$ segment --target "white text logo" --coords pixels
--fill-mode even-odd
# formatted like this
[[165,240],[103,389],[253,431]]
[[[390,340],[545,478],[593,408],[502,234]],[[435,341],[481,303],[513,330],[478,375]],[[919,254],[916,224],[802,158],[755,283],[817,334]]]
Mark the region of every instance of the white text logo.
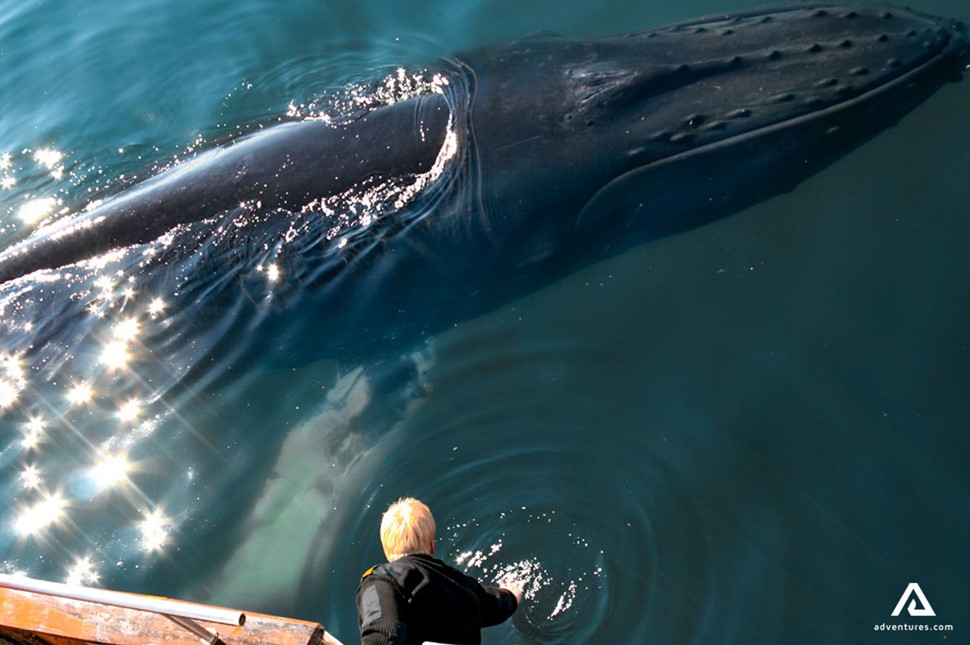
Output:
[[[900,598],[892,614],[894,617],[899,616],[906,604],[907,600],[910,600],[907,610],[910,616],[934,616],[936,615],[925,595],[917,583],[911,581]],[[917,601],[919,601],[919,607],[917,607]]]

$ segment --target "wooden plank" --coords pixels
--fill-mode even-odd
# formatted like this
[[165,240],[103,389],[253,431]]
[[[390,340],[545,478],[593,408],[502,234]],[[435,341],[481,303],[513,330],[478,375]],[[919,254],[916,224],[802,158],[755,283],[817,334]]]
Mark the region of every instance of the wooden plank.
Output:
[[[0,587],[0,625],[35,634],[53,645],[71,645],[71,640],[100,645],[199,645],[201,640],[164,616],[150,612],[130,609]],[[324,628],[316,623],[247,612],[245,626],[229,626],[197,621],[204,628],[215,630],[227,645],[316,645],[335,642],[325,636]]]
[[0,644],[31,645],[87,645],[82,641],[50,636],[44,638],[32,633],[10,628],[0,627]]

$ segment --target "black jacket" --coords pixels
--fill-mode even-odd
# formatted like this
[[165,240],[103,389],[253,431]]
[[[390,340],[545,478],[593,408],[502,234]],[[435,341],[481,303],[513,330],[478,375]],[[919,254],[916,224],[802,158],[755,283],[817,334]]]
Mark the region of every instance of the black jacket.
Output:
[[481,643],[481,628],[501,623],[511,616],[517,608],[517,601],[510,591],[482,585],[477,581],[432,556],[418,554],[380,565],[367,572],[362,579],[357,594],[357,603],[362,645],[415,644],[431,641],[460,645]]

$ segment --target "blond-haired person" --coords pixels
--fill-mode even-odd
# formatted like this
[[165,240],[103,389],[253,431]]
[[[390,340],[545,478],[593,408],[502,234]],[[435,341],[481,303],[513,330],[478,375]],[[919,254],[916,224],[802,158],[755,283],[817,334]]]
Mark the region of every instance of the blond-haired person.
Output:
[[392,504],[383,515],[380,532],[383,549],[388,561],[367,571],[362,578],[357,595],[357,603],[362,645],[445,643],[459,645],[481,643],[481,628],[502,623],[514,613],[522,597],[522,583],[516,580],[503,581],[504,588],[484,586],[474,579],[434,557],[436,525],[430,510],[424,503],[412,498],[404,498]]

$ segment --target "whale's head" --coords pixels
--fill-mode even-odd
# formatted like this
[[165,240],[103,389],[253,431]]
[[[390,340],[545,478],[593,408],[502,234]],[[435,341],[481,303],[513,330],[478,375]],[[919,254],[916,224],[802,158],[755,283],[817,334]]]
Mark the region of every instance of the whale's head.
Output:
[[[495,50],[471,63],[478,94],[472,121],[480,142],[482,164],[492,184],[489,202],[498,205],[492,218],[492,228],[524,239],[526,235],[514,225],[520,215],[540,237],[531,239],[530,257],[540,257],[564,246],[564,236],[585,247],[616,249],[700,225],[787,190],[898,121],[948,81],[959,80],[968,63],[967,27],[963,23],[889,6],[793,4],[701,19],[614,38],[585,41],[545,38],[523,41]],[[499,86],[493,79],[509,79],[508,67],[517,66],[523,87]],[[513,189],[517,176],[528,163],[531,192]],[[558,200],[555,223],[543,222],[537,214]],[[516,108],[517,118],[496,122],[497,116]]]

